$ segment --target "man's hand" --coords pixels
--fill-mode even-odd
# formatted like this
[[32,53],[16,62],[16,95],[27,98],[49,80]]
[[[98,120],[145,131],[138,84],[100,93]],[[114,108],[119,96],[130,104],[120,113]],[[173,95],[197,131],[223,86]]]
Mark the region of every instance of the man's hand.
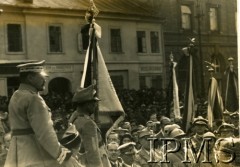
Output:
[[58,158],[57,159],[58,163],[61,164],[62,164],[66,157],[69,152],[70,155],[71,151],[66,148],[61,148],[61,152]]

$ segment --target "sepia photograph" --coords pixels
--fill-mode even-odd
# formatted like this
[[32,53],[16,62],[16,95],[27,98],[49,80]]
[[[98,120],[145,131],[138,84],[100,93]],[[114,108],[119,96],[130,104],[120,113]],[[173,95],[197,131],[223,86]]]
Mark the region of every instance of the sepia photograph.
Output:
[[239,88],[238,48],[240,27],[239,12],[240,3],[236,0],[0,0],[0,167],[236,167],[240,167]]

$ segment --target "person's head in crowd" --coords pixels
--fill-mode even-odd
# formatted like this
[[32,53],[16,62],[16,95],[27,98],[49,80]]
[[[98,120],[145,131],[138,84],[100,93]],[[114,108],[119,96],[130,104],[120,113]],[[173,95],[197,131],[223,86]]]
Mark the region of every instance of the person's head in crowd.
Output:
[[162,131],[163,129],[166,125],[168,125],[172,124],[171,120],[170,119],[170,118],[163,116],[162,116],[160,120],[160,124]]
[[131,120],[130,123],[132,129],[136,129],[137,128],[137,124],[136,120]]
[[129,133],[125,133],[122,137],[121,135],[120,144],[120,145],[123,144],[130,142],[133,142],[133,138],[131,134]]
[[175,124],[170,124],[172,125],[167,125],[164,127],[163,134],[164,137],[171,137],[169,136],[171,132],[175,129],[180,129],[181,127],[179,125]]
[[119,137],[120,139],[122,135],[123,136],[125,133],[129,133],[128,129],[125,129],[121,127],[119,127],[115,129],[112,130],[116,133],[118,133]]
[[216,141],[215,148],[214,147],[215,155],[215,159],[219,167],[239,167],[240,165],[240,139],[238,138],[234,138],[228,137],[230,138],[221,138]]
[[208,120],[204,119],[202,116],[198,116],[198,117],[194,119],[192,124],[193,126],[192,131],[193,129],[193,132],[199,135],[203,135],[204,133],[208,131]]
[[232,114],[227,110],[226,109],[223,113],[223,118],[225,123],[230,123],[231,122],[231,118],[230,114]]
[[156,122],[158,121],[157,117],[157,113],[154,113],[150,114],[150,116],[149,121]]
[[139,127],[137,127],[139,131],[143,130],[145,127],[145,125],[144,127],[141,123],[140,125],[137,126]]
[[148,150],[150,150],[150,146],[148,138],[152,137],[153,136],[153,132],[151,131],[146,130],[142,130],[138,132],[139,134],[139,141],[143,149]]
[[236,112],[234,112],[230,115],[231,119],[231,123],[236,127],[240,126],[239,125],[239,114],[237,110]]
[[134,142],[127,142],[129,143],[125,143],[119,146],[118,149],[119,151],[120,149],[121,154],[127,154],[128,155],[136,153],[136,151],[135,147],[136,143]]
[[44,69],[45,60],[41,60],[43,61],[27,63],[18,65],[17,67],[19,70],[20,81],[21,83],[30,85],[36,89],[38,91],[43,91],[45,88],[46,77],[48,76]]
[[97,97],[96,96],[96,91],[94,87],[94,85],[91,85],[85,88],[81,88],[77,89],[77,90],[74,95],[72,99],[72,102],[76,104],[77,104],[77,111],[84,114],[89,115],[93,114],[96,109],[97,105],[97,103],[100,99]]
[[217,130],[218,135],[223,138],[230,137],[234,137],[235,128],[233,124],[223,123],[222,126],[221,124]]
[[169,138],[181,139],[182,138],[186,136],[186,134],[183,130],[179,128],[176,128],[172,130],[169,134]]
[[107,151],[107,155],[110,161],[115,162],[117,161],[120,155],[120,151],[118,150],[119,144],[116,142],[111,142],[109,143],[108,143],[106,147]]
[[132,138],[135,143],[137,143],[139,141],[138,138],[138,131],[140,131],[136,128],[137,129],[133,129],[131,132]]
[[120,141],[119,134],[115,132],[110,132],[108,136],[107,137],[107,143],[116,142],[116,143],[120,143]]
[[130,122],[126,122],[128,121],[124,122],[123,123],[121,127],[124,129],[126,129],[130,132],[132,128]]
[[146,129],[150,131],[150,130],[155,131],[155,123],[152,121],[148,121],[146,124]]

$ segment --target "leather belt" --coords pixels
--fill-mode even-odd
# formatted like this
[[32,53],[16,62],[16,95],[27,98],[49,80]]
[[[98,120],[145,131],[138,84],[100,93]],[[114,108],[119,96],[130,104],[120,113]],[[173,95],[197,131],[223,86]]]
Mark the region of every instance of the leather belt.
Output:
[[33,132],[32,128],[28,128],[26,129],[17,129],[11,130],[12,134],[12,136],[16,136],[27,135],[34,134],[34,130]]

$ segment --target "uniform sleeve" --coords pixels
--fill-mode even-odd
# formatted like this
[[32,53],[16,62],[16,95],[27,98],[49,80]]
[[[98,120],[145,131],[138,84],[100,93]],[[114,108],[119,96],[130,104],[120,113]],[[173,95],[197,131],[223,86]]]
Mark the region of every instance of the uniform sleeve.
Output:
[[57,159],[60,153],[60,145],[58,141],[57,136],[54,130],[51,118],[49,113],[49,109],[42,98],[37,95],[34,95],[31,100],[27,111],[28,119],[37,139],[41,145],[53,158]]
[[82,135],[81,135],[85,151],[86,151],[86,158],[88,166],[89,167],[103,167],[100,155],[99,146],[98,140],[97,129],[96,125],[91,121],[90,120],[84,124],[82,131]]

